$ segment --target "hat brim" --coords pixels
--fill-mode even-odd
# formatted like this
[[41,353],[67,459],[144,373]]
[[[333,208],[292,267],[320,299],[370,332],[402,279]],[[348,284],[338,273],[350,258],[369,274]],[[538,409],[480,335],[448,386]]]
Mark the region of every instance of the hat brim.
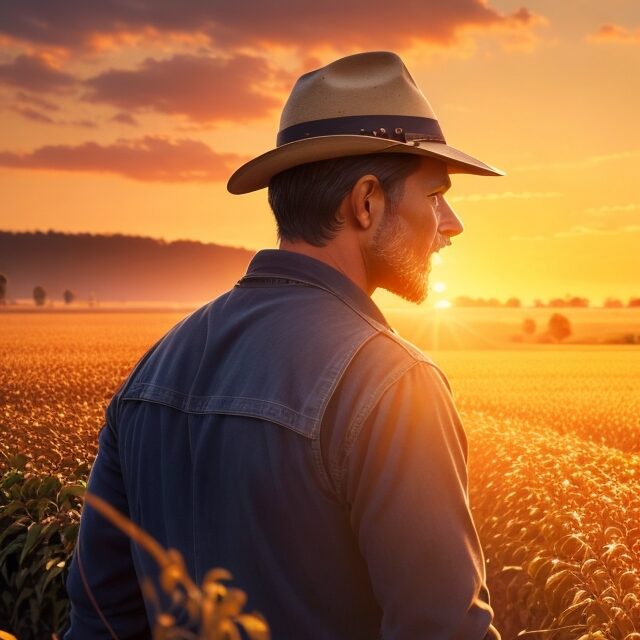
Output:
[[431,157],[446,162],[448,173],[464,173],[488,176],[504,176],[504,172],[446,144],[429,141],[419,141],[406,143],[382,138],[358,135],[330,135],[303,139],[286,144],[271,150],[249,161],[237,169],[229,179],[227,186],[229,192],[237,195],[251,192],[267,187],[273,176],[292,167],[308,163],[340,157],[353,156],[375,153],[406,153]]

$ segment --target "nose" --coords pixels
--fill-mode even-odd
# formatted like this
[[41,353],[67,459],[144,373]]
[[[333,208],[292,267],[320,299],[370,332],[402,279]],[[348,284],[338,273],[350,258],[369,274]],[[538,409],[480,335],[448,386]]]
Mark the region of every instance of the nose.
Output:
[[461,234],[464,229],[462,222],[455,212],[447,202],[444,196],[440,196],[440,202],[438,208],[439,218],[438,231],[443,235],[450,237]]

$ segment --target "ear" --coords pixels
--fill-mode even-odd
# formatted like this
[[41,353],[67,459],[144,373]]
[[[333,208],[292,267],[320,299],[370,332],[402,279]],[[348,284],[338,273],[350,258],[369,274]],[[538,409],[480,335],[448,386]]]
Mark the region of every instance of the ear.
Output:
[[368,230],[383,215],[385,203],[384,194],[378,178],[372,174],[367,174],[358,179],[354,185],[348,198],[353,214],[353,222],[360,230]]

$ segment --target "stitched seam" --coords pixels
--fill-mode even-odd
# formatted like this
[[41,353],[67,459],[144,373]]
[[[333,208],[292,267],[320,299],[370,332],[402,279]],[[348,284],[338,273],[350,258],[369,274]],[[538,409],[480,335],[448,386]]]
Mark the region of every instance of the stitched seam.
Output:
[[[215,400],[221,399],[244,400],[266,404],[281,407],[296,415],[316,423],[317,419],[312,416],[298,412],[286,405],[278,402],[256,398],[241,396],[218,395],[214,396],[202,396],[185,394],[163,386],[150,383],[135,382],[131,388],[135,389],[136,386],[145,387],[152,387],[166,391],[173,395],[186,399],[195,399],[200,400],[204,399]],[[170,404],[166,401],[158,400],[154,398],[141,397],[136,395],[124,395],[121,400],[142,400],[164,404],[167,406],[172,406],[187,413],[193,413],[202,414],[220,412],[220,410],[208,410],[204,411],[190,410],[183,409]]]
[[357,438],[361,432],[363,424],[388,390],[397,381],[410,370],[418,364],[421,360],[415,360],[407,366],[400,370],[393,373],[383,381],[369,397],[367,401],[363,406],[354,419],[347,432],[344,448],[344,459],[342,466],[339,470],[339,489],[340,495],[344,495],[344,487],[346,471],[350,454]]
[[[318,448],[320,455],[320,461],[328,483],[336,498],[340,501],[336,483],[337,478],[334,478],[331,469],[330,460],[325,461],[322,454],[321,435],[323,419],[326,412],[327,407],[340,383],[344,378],[349,366],[356,356],[369,341],[378,336],[381,333],[378,331],[371,334],[362,341],[354,350],[343,367],[339,376],[335,378],[334,383],[326,398],[319,414],[318,444]],[[329,462],[328,468],[326,462]]]
[[296,427],[287,422],[277,420],[276,418],[264,416],[258,413],[252,413],[245,411],[226,409],[215,409],[203,411],[197,411],[193,410],[187,411],[176,406],[160,400],[144,398],[125,398],[126,400],[133,401],[147,402],[160,405],[165,406],[189,415],[234,415],[250,417],[279,425],[292,431],[309,439],[317,438],[317,434],[313,433],[311,434]]

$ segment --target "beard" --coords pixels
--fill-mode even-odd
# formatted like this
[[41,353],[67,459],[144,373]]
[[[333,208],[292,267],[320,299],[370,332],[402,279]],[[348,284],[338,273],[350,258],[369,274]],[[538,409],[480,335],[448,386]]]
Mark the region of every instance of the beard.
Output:
[[430,255],[430,246],[425,247],[420,244],[414,230],[412,230],[405,220],[396,214],[392,207],[385,207],[383,221],[377,229],[371,244],[371,258],[379,278],[380,286],[408,301],[418,304],[426,300],[428,293],[428,276],[431,270]]

